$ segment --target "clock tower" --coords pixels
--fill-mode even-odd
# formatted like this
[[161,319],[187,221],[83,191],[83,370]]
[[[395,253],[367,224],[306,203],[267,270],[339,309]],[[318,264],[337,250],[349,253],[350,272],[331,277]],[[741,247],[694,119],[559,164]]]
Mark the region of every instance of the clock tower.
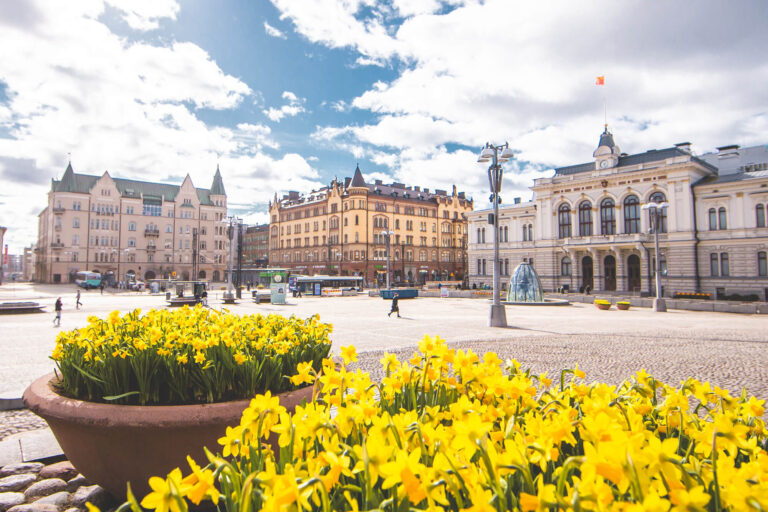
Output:
[[606,123],[604,131],[601,135],[597,149],[594,151],[593,156],[596,160],[595,163],[596,169],[603,169],[615,167],[618,163],[621,152],[619,147],[615,143],[612,135],[607,129],[607,125]]

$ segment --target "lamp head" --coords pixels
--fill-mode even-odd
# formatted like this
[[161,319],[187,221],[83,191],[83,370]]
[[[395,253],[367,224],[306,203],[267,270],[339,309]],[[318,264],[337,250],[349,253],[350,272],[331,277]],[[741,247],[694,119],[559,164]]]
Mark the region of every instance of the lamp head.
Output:
[[507,145],[506,146],[502,152],[500,158],[501,161],[505,162],[513,158],[514,158],[514,153],[512,149]]
[[478,159],[478,162],[487,162],[491,160],[493,158],[494,154],[494,150],[486,145],[482,150]]

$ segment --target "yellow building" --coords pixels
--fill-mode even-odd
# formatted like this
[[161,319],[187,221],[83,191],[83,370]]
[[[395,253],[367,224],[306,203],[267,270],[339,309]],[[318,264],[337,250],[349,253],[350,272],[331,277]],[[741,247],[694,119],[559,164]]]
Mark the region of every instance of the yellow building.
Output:
[[452,193],[407,186],[401,183],[384,184],[379,180],[367,185],[358,166],[352,178],[346,178],[343,184],[335,179],[329,186],[305,195],[293,192],[270,203],[270,266],[289,268],[298,274],[360,275],[371,285],[386,282],[387,236],[390,240],[390,269],[393,282],[423,283],[433,280],[464,280],[466,261],[466,215],[473,210],[473,202],[453,187]]

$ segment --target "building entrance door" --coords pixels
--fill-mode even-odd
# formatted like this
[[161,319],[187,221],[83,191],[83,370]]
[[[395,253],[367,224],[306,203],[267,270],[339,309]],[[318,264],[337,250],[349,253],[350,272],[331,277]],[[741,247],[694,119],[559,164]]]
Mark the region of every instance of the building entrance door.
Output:
[[605,276],[604,291],[616,291],[616,261],[613,255],[607,255],[604,260],[604,272]]
[[585,290],[588,286],[590,290],[594,290],[593,275],[593,260],[591,256],[587,256],[582,259],[581,263],[582,267],[582,286]]
[[627,291],[634,292],[640,291],[641,287],[640,268],[640,257],[632,253],[627,260]]

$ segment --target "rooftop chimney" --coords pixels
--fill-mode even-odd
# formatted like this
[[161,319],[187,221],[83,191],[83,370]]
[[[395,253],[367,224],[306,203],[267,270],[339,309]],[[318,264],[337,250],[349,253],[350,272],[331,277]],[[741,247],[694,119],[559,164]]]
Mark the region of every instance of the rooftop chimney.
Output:
[[691,154],[691,143],[689,142],[683,142],[675,144],[675,148],[676,147],[682,151],[687,152],[685,153]]

